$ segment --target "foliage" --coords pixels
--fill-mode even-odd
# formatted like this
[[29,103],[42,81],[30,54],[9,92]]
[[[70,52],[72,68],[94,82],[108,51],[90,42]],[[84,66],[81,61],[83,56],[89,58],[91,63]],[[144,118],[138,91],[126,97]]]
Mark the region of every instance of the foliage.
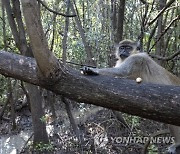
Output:
[[0,76],[0,105],[2,101],[3,103],[6,99],[7,97],[6,93],[7,95],[7,78],[6,78],[1,75]]
[[[142,2],[138,0],[131,0],[127,1],[126,0],[123,30],[123,39],[128,38],[136,41],[142,36],[143,50],[148,51],[152,48],[149,54],[156,54],[163,57],[167,57],[172,55],[179,50],[179,46],[178,42],[180,41],[179,34],[179,25],[178,21],[174,22],[168,29],[166,33],[162,36],[161,35],[168,26],[179,14],[178,6],[180,4],[176,1],[160,16],[156,22],[149,24],[148,23],[154,19],[160,11],[158,1],[150,0],[146,0],[147,5],[142,4]],[[107,67],[109,64],[109,57],[114,53],[115,35],[117,32],[118,12],[118,8],[120,5],[118,0],[90,0],[92,1],[84,0],[72,0],[73,4],[75,8],[77,17],[80,21],[86,41],[92,52],[92,59],[96,62],[98,67]],[[48,41],[49,47],[55,54],[58,58],[63,59],[63,41],[65,34],[65,23],[67,18],[62,16],[53,14],[43,7],[40,8],[41,19],[45,34]],[[69,25],[67,35],[67,42],[65,43],[67,50],[66,52],[67,60],[73,62],[80,64],[87,64],[87,53],[90,51],[86,51],[84,43],[76,22],[75,17],[72,18],[69,18]],[[7,14],[3,15],[3,10],[0,10],[0,50],[5,50],[19,53],[17,48],[7,19]],[[56,0],[51,0],[44,2],[48,7],[58,12],[62,12],[66,14],[68,3],[67,5],[68,0],[64,1]],[[163,61],[161,64],[175,74],[180,76],[180,57],[178,56],[168,61]],[[4,102],[7,98],[7,79],[0,75],[0,102]],[[39,151],[52,151],[53,149],[52,143],[47,144],[39,143],[34,147]],[[141,119],[138,117],[127,116],[127,121],[135,127],[139,127]],[[82,114],[87,109],[87,105],[82,104],[78,106]],[[50,117],[44,116],[39,120],[44,123],[48,121]],[[149,149],[150,154],[157,150],[157,147],[152,145]],[[66,144],[74,144],[73,142],[67,140]],[[13,92],[20,90],[18,89],[13,89]],[[71,8],[69,14],[73,14]],[[160,42],[156,42],[160,36]],[[113,17],[115,17],[116,21],[113,21]],[[23,96],[18,96],[17,100]],[[161,30],[161,33],[157,32]],[[112,27],[115,25],[116,28]]]
[[[93,55],[93,59],[98,62],[99,66],[103,67],[108,65],[108,56],[113,53],[113,37],[114,32],[112,26],[112,7],[111,1],[107,0],[103,3],[100,1],[93,0],[95,1],[76,1],[76,5],[78,12],[78,16],[85,31],[85,35],[88,42],[92,47]],[[126,1],[125,16],[124,31],[123,38],[129,38],[135,40],[137,40],[141,33],[142,23],[143,17],[145,13],[145,7],[140,1],[136,0],[137,1]],[[44,27],[45,32],[50,44],[54,36],[54,44],[53,49],[56,55],[60,58],[62,58],[62,41],[64,34],[65,17],[60,16],[56,16],[56,21],[53,20],[54,16],[52,13],[50,13],[43,8],[42,19]],[[67,60],[79,63],[84,63],[86,58],[86,54],[82,40],[77,28],[75,20],[73,18],[69,18],[70,22],[69,26],[67,46]],[[164,45],[161,50],[164,56],[168,56],[173,54],[179,48],[177,43],[178,39],[178,23],[176,22],[168,31],[164,36]],[[157,29],[152,38],[150,38],[152,31],[156,24],[156,22],[149,26],[145,24],[144,31],[143,42],[144,46],[144,50],[147,51],[148,42],[150,43],[149,47],[153,46],[158,36]],[[171,9],[167,9],[163,16],[164,28],[169,24],[171,20],[177,16],[178,8],[177,10],[178,2],[174,3]],[[147,23],[151,21],[157,15],[158,11],[157,9],[158,3],[154,3],[151,1],[147,1],[149,2],[148,13],[146,19]],[[50,1],[48,6],[52,8],[56,8],[58,11],[65,12],[66,3],[59,2],[56,6],[54,4],[57,2]],[[156,47],[152,48],[152,53],[155,54]],[[52,32],[55,27],[55,33]],[[177,59],[174,63],[178,63]],[[54,27],[54,23],[56,23]]]
[[47,144],[45,144],[41,142],[39,143],[34,146],[34,150],[37,151],[43,152],[44,151],[50,152],[54,150],[52,149],[54,149],[52,144],[51,143]]

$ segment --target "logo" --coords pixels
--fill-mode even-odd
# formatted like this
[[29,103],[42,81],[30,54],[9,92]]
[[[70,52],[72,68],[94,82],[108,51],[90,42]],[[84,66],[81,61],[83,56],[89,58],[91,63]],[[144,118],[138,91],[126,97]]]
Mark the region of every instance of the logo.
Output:
[[103,132],[105,133],[99,133],[94,136],[94,143],[96,147],[100,148],[106,146],[106,145],[108,142],[108,140],[107,133]]
[[119,144],[130,144],[134,143],[139,144],[145,144],[146,142],[150,142],[152,144],[168,144],[172,143],[170,144],[174,143],[174,137],[111,137],[111,140],[114,145],[114,143]]

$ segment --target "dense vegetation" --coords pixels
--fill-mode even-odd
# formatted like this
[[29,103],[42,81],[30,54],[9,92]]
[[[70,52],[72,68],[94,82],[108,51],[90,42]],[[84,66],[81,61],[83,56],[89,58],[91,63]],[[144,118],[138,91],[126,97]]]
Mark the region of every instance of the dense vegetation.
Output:
[[[176,75],[180,77],[180,56],[179,39],[180,26],[178,20],[180,19],[179,6],[179,2],[175,0],[157,0],[159,1],[151,0],[92,0],[69,0],[65,1],[57,0],[52,0],[44,1],[38,0],[39,12],[44,32],[50,49],[56,56],[61,61],[78,70],[84,65],[103,67],[113,66],[115,62],[114,48],[118,42],[124,39],[131,39],[138,42],[142,51],[145,51],[161,65]],[[106,109],[84,104],[77,104],[73,101],[57,95],[51,92],[41,88],[37,88],[40,97],[35,98],[43,105],[39,120],[45,124],[54,126],[55,131],[48,133],[48,138],[43,136],[40,137],[35,133],[33,148],[40,151],[64,151],[64,153],[68,151],[77,151],[89,153],[126,153],[130,152],[139,153],[143,148],[146,153],[147,144],[139,146],[139,144],[117,145],[111,142],[99,147],[99,143],[95,143],[97,134],[102,133],[104,139],[112,137],[134,135],[139,137],[148,136],[152,133],[167,127],[163,124],[157,123],[150,121],[127,115],[118,114]],[[34,112],[32,104],[30,109],[30,97],[35,96],[28,93],[34,88],[29,85],[21,81],[0,75],[0,118],[3,125],[0,128],[1,134],[5,134],[11,130],[15,131],[27,128],[26,124],[22,124],[23,112]],[[23,42],[21,30],[21,18],[25,31],[27,30],[23,15],[22,6],[19,0],[2,0],[0,14],[0,49],[6,51],[26,55],[21,51]],[[151,153],[165,151],[166,145],[156,145],[151,144],[149,150]],[[70,128],[68,121],[63,119],[69,117],[73,132]],[[29,48],[29,38],[26,32],[26,40]],[[25,146],[26,150],[32,149],[31,145]],[[43,126],[38,129],[45,131]],[[12,11],[9,17],[8,11]],[[78,141],[72,137],[78,137]],[[21,16],[17,12],[21,11]],[[31,116],[25,119],[31,119]],[[37,121],[32,125],[36,125]],[[149,125],[151,122],[153,126]]]

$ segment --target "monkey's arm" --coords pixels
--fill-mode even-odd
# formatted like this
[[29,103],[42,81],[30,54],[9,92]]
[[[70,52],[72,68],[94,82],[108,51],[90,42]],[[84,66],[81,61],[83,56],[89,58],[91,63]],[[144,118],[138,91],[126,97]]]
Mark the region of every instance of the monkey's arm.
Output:
[[144,62],[144,58],[143,56],[139,56],[135,55],[137,56],[131,56],[129,57],[117,67],[109,68],[102,68],[102,69],[86,67],[82,68],[82,73],[86,75],[98,75],[98,74],[110,76],[123,77],[131,79],[136,79],[137,77],[141,77],[141,75],[142,67]]
[[81,69],[82,73],[86,75],[100,75],[98,74],[102,75],[111,76],[126,77],[130,74],[130,72],[127,67],[127,65],[121,65],[121,67],[105,68],[100,69],[96,68],[84,67]]

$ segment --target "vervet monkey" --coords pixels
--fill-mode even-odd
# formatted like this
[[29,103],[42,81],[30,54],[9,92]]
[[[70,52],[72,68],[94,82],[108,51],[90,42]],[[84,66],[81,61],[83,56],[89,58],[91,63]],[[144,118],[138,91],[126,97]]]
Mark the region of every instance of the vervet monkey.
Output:
[[[116,48],[116,56],[118,60],[117,61],[115,67],[111,68],[104,68],[100,69],[94,68],[84,67],[82,70],[83,73],[87,75],[98,75],[98,74],[111,76],[118,77],[123,77],[134,80],[135,80],[139,82],[140,78],[142,82],[169,85],[180,85],[180,79],[166,70],[155,62],[147,53],[143,53],[139,51],[137,44],[133,41],[129,40],[122,40]],[[171,146],[168,151],[172,154],[179,154],[180,152],[180,127],[172,125],[169,125],[170,130],[171,134],[175,137],[175,145]]]

